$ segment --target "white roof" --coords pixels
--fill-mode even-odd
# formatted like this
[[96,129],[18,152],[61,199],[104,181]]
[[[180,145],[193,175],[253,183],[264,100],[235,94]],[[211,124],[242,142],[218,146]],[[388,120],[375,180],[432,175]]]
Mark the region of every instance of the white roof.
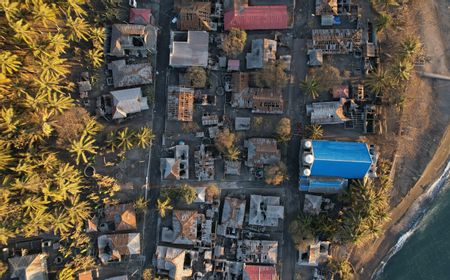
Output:
[[188,31],[188,37],[187,41],[173,41],[171,44],[170,65],[174,67],[180,67],[199,66],[206,67],[208,64],[208,52],[209,36],[208,32],[204,31]]
[[142,93],[141,88],[133,88],[129,89],[113,91],[110,92],[113,97],[113,104],[114,108],[113,113],[113,119],[118,119],[127,117],[128,114],[140,112],[149,108],[147,101],[147,97],[142,97]]

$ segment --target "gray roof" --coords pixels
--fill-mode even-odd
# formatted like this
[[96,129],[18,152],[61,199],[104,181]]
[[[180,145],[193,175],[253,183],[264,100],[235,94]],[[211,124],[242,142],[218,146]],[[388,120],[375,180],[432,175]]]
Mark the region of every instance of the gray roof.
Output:
[[313,66],[321,66],[323,63],[323,55],[322,50],[314,49],[308,51],[308,56],[309,58],[308,65]]
[[246,54],[246,65],[247,69],[255,69],[262,68],[263,66],[263,40],[261,39],[254,39],[256,40],[252,40],[251,48],[251,52]]
[[305,196],[303,212],[315,215],[317,215],[320,213],[322,201],[322,196],[321,196],[306,194]]
[[239,240],[238,243],[236,256],[237,260],[247,263],[257,263],[276,264],[278,255],[278,241],[264,240]]
[[10,266],[11,278],[17,278],[20,280],[47,280],[47,257],[42,254],[38,254],[34,255],[27,255],[19,257],[10,258],[8,261]]
[[147,84],[151,84],[153,81],[152,71],[152,67],[150,63],[132,64],[127,65],[125,60],[116,60],[108,64],[108,69],[112,71],[113,78],[114,88],[137,86]]
[[243,130],[249,130],[250,128],[251,118],[249,117],[236,117],[235,120],[235,129],[236,131]]
[[246,201],[237,198],[229,197],[225,197],[223,209],[222,214],[221,224],[227,227],[234,228],[242,228],[244,220],[245,212]]
[[251,195],[250,198],[249,225],[268,226],[278,226],[278,220],[283,219],[284,215],[284,207],[280,205],[280,197],[271,196]]
[[321,102],[315,103],[310,104],[312,105],[307,105],[307,114],[311,116],[311,124],[341,124],[348,120],[349,120],[344,114],[343,110],[343,106],[345,99],[341,101]]
[[175,67],[180,67],[199,66],[204,67],[208,66],[208,54],[209,36],[208,32],[204,31],[188,31],[187,37],[187,41],[174,41],[172,37],[171,45],[170,62],[170,66]]
[[140,112],[149,108],[147,101],[147,97],[142,97],[141,88],[132,88],[128,89],[113,91],[110,92],[113,97],[113,114],[112,118],[117,119],[126,118],[128,114]]

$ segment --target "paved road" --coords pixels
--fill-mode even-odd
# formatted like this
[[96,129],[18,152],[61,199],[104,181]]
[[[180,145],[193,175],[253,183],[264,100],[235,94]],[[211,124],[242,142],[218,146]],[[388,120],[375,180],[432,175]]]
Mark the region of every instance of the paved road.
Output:
[[162,137],[164,133],[166,109],[167,73],[169,65],[169,56],[170,52],[169,48],[170,40],[170,23],[173,4],[173,0],[165,0],[160,1],[159,14],[159,24],[160,30],[158,38],[157,53],[157,60],[156,71],[159,73],[156,78],[155,91],[155,100],[153,116],[153,131],[156,137],[153,143],[151,157],[150,161],[148,203],[149,207],[145,217],[144,246],[143,251],[146,257],[146,265],[150,264],[156,248],[157,234],[156,228],[157,226],[158,216],[155,209],[156,201],[159,195],[160,174],[159,169],[159,160],[161,152]]

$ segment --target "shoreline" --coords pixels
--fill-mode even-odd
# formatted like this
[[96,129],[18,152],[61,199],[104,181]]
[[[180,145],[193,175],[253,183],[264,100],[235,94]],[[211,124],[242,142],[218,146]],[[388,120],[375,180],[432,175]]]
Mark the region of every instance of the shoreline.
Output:
[[450,126],[447,126],[439,144],[432,158],[419,179],[400,203],[395,206],[391,211],[391,219],[384,227],[384,235],[376,239],[370,244],[366,244],[360,248],[355,248],[352,253],[350,258],[354,266],[356,279],[372,279],[381,263],[388,255],[399,240],[414,224],[414,217],[418,218],[417,214],[419,209],[413,209],[413,208],[422,195],[426,194],[433,183],[438,179],[436,175],[441,176],[450,159]]

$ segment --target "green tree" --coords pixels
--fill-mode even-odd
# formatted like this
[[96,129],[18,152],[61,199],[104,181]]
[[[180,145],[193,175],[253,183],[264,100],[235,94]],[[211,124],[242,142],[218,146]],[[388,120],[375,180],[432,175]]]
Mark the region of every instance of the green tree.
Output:
[[329,271],[332,275],[336,275],[339,276],[339,279],[344,280],[350,280],[354,279],[354,274],[353,269],[351,263],[347,260],[344,259],[340,260],[331,257],[327,264],[327,267]]
[[225,36],[223,42],[223,49],[227,56],[234,57],[238,56],[243,50],[245,46],[247,38],[247,35],[245,31],[234,28],[232,28]]
[[[82,40],[87,41],[89,36],[89,32],[90,28],[88,24],[83,18],[77,17],[73,18],[69,16],[68,16],[66,20],[67,36],[68,39],[72,41],[78,41]],[[73,1],[75,0],[70,0]]]
[[286,66],[283,62],[278,61],[274,62],[270,62],[266,63],[263,69],[257,72],[254,78],[255,85],[258,87],[273,88],[281,88],[286,86],[289,80],[287,73],[285,72]]
[[160,216],[163,218],[165,217],[167,210],[169,210],[173,209],[173,206],[171,205],[171,201],[169,197],[166,197],[165,200],[163,200],[157,199],[156,207]]
[[313,100],[319,97],[319,85],[318,81],[314,79],[309,79],[307,76],[303,82],[302,80],[300,87],[303,92],[307,95],[311,97]]
[[76,163],[80,164],[81,159],[84,163],[88,163],[88,154],[94,154],[98,153],[96,151],[97,147],[95,145],[94,147],[95,140],[90,136],[83,134],[78,141],[73,141],[70,147],[69,151],[73,154],[74,154]]
[[306,128],[306,134],[308,139],[314,139],[312,140],[322,139],[323,137],[323,129],[321,125],[317,124],[311,124],[313,125],[308,125]]
[[273,185],[279,185],[283,183],[284,181],[288,179],[286,166],[282,162],[278,162],[278,163],[270,165],[264,168],[265,182],[266,184]]
[[381,32],[380,33],[386,30],[392,26],[392,18],[389,14],[385,13],[381,12],[383,13],[380,13],[376,22],[376,26],[377,32]]
[[207,74],[204,68],[200,67],[193,66],[188,68],[186,74],[187,79],[189,82],[190,86],[194,87],[195,88],[203,88],[206,86],[207,80]]
[[142,213],[143,212],[147,209],[148,205],[148,201],[146,201],[144,197],[141,196],[136,199],[134,203],[134,207],[137,211]]
[[375,72],[372,72],[368,77],[366,81],[366,83],[368,87],[373,93],[377,94],[381,94],[388,90],[393,86],[393,82],[392,78],[388,72],[380,68]]
[[395,81],[398,82],[406,81],[410,79],[414,66],[410,61],[400,60],[392,67],[392,75]]
[[401,56],[402,60],[414,61],[415,57],[419,54],[420,54],[422,47],[419,38],[416,36],[409,36],[404,40],[402,41],[400,45],[401,49]]

